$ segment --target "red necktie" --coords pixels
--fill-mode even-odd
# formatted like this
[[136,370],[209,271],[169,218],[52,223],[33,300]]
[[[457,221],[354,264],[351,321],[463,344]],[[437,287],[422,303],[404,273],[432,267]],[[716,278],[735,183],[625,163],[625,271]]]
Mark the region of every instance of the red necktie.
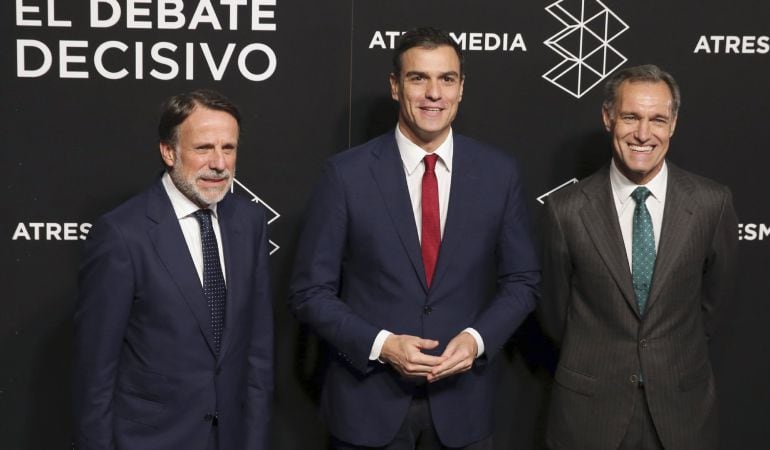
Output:
[[437,177],[434,170],[438,155],[432,154],[424,157],[425,170],[422,180],[422,204],[421,208],[422,218],[422,239],[421,244],[423,260],[427,284],[430,287],[434,272],[441,241]]

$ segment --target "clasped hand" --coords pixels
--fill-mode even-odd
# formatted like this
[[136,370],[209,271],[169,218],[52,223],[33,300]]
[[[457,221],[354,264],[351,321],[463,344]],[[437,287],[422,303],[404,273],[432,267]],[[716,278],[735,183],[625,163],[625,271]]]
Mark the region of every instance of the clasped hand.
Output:
[[441,356],[434,356],[423,353],[423,350],[430,350],[435,348],[439,345],[439,341],[408,335],[390,335],[382,346],[381,359],[387,362],[403,375],[410,376],[425,377],[428,382],[434,382],[452,375],[467,371],[472,367],[478,351],[477,344],[473,336],[466,332],[462,332],[453,338],[448,344]]

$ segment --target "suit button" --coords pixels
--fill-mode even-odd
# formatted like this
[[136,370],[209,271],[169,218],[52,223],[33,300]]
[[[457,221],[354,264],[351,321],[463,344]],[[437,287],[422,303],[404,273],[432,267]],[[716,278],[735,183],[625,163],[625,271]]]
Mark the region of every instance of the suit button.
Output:
[[641,339],[639,342],[640,346],[643,348],[647,348],[648,346],[648,341],[645,339]]
[[219,376],[221,372],[221,368],[217,368],[215,371],[215,375],[218,376]]
[[425,315],[430,315],[432,311],[432,310],[431,306],[426,305],[423,310]]
[[637,374],[634,374],[629,377],[629,382],[633,384],[637,384],[639,380],[639,378]]

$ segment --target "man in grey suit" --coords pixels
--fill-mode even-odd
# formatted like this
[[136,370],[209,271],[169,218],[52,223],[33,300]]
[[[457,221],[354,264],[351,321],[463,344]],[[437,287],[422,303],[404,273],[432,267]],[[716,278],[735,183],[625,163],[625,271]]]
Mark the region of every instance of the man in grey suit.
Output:
[[706,450],[718,448],[715,386],[708,345],[718,307],[732,296],[737,238],[737,221],[728,188],[678,168],[665,159],[678,117],[681,93],[673,77],[654,65],[645,65],[621,70],[607,81],[602,113],[606,130],[611,134],[613,149],[612,162],[577,184],[549,196],[546,206],[543,276],[544,296],[540,311],[544,326],[561,348],[552,394],[547,433],[548,445],[554,449],[647,449]]

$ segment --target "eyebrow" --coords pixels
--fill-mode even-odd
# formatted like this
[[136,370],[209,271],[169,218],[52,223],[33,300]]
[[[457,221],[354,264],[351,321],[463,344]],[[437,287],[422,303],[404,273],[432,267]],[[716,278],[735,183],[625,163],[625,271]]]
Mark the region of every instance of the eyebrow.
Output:
[[[410,71],[405,74],[405,77],[414,76],[414,75],[418,75],[426,77],[430,77],[429,76],[427,72],[419,71]],[[447,71],[449,72],[444,72],[440,74],[439,73],[439,77],[452,76],[459,77],[459,73],[455,71]]]
[[[640,117],[642,116],[638,113],[631,111],[619,111],[618,114],[620,116],[628,116],[628,115],[636,117]],[[661,114],[657,114],[651,117],[654,119],[655,118],[659,118],[670,119],[672,115]]]
[[[203,141],[205,142],[194,143],[191,148],[212,148],[216,147],[216,144],[209,142]],[[224,142],[221,147],[237,147],[238,143],[236,142]]]

